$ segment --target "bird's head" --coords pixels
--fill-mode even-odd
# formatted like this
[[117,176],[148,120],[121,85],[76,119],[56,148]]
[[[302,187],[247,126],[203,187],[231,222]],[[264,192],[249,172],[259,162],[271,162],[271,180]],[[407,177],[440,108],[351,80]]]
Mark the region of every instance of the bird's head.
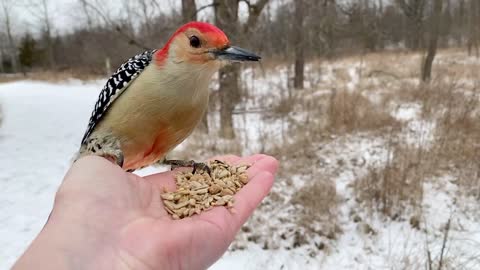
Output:
[[229,62],[254,61],[258,61],[262,58],[253,53],[239,47],[231,46],[229,40],[223,31],[213,25],[202,22],[189,22],[178,29],[172,36],[163,49],[157,53],[157,62],[163,63],[167,58],[176,63],[206,64],[210,63],[216,66],[221,66]]

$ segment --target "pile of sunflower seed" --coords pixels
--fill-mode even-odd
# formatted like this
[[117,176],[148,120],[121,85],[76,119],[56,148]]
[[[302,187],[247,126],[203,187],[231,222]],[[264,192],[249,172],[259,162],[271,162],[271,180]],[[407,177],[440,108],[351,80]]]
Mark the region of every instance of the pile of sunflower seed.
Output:
[[224,206],[233,211],[234,199],[233,195],[237,193],[249,180],[246,172],[249,166],[248,165],[232,166],[219,160],[216,160],[206,163],[210,169],[210,174],[205,171],[197,171],[194,173],[182,171],[175,175],[177,190],[173,192],[166,192],[161,195],[166,211],[171,215],[173,219],[180,219],[194,215],[211,209],[215,206]]

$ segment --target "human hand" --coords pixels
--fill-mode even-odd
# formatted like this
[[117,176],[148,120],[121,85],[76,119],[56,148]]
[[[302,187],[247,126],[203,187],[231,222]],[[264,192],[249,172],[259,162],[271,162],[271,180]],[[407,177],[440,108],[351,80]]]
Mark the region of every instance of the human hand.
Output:
[[274,158],[263,155],[256,155],[246,158],[228,156],[217,158],[230,163],[248,163],[253,165],[247,170],[250,180],[235,196],[234,215],[224,207],[215,207],[209,211],[180,220],[173,220],[165,211],[160,195],[164,189],[175,190],[175,184],[172,171],[143,177],[126,172],[102,158],[93,156],[82,158],[75,163],[67,174],[56,196],[53,210],[49,220],[42,231],[15,265],[13,269],[30,269],[34,268],[51,269],[205,269],[219,259],[233,240],[236,234],[271,188],[278,163]]

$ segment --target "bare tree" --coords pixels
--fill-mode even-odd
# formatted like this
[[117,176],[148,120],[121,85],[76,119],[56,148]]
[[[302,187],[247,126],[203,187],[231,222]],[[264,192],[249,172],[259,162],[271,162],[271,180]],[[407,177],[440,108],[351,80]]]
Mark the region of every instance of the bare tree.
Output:
[[[3,50],[4,51],[2,47],[0,45],[0,73],[4,73],[5,72],[3,64],[4,64],[4,54]],[[0,36],[0,41],[2,38],[0,34]],[[2,44],[1,41],[0,44]]]
[[93,26],[93,19],[90,13],[88,7],[88,2],[87,4],[86,0],[79,0],[82,10],[83,14],[85,15],[87,27],[88,30],[91,30]]
[[[454,14],[454,16],[456,20],[457,27],[460,29],[465,29],[466,27],[465,12],[466,14],[465,7],[465,0],[459,0],[459,2],[456,14]],[[459,31],[454,33],[455,37],[456,37],[457,43],[458,46],[462,46],[463,44],[464,39],[463,32]]]
[[143,28],[145,32],[144,36],[151,36],[153,32],[153,27],[152,23],[155,19],[156,14],[157,16],[156,10],[160,10],[160,6],[157,0],[136,0],[136,4],[137,2],[140,8],[138,14],[136,14],[135,18],[138,18],[139,15],[142,20],[143,24]]
[[[381,23],[381,14],[376,2],[373,2],[364,0],[360,2],[352,1],[337,5],[342,13],[346,18],[346,23],[344,23],[342,31],[344,35],[349,36],[351,40],[350,43],[350,47],[354,48],[361,49],[363,53],[375,51],[380,48],[384,47],[383,43],[385,34],[380,27]],[[383,2],[379,4],[383,7]]]
[[243,2],[247,4],[249,14],[247,22],[243,25],[243,32],[248,34],[249,32],[253,31],[253,29],[257,23],[259,17],[262,11],[268,2],[270,0],[259,0],[254,4],[249,0],[239,0],[238,3]]
[[[130,45],[143,49],[147,50],[152,48],[148,42],[139,39],[133,32],[134,26],[132,25],[132,21],[131,16],[134,8],[128,6],[131,4],[129,1],[123,2],[123,8],[126,12],[127,18],[121,19],[122,18],[113,19],[108,11],[102,9],[102,2],[98,0],[80,0],[81,5],[84,7],[83,10],[85,14],[89,17],[97,17],[108,27],[114,29],[122,39]],[[153,10],[158,3],[154,0],[150,0],[150,8],[146,8],[147,18],[143,18],[144,21],[149,20],[150,16],[149,10]],[[148,0],[142,0],[140,4],[146,6]],[[151,31],[153,30],[151,26],[146,26],[149,30],[145,31]],[[149,25],[151,21],[147,21],[147,25]],[[126,27],[124,27],[126,22]],[[124,25],[120,25],[123,23]]]
[[429,81],[431,77],[432,65],[437,51],[441,17],[443,5],[443,0],[434,0],[433,7],[433,12],[431,18],[430,27],[430,31],[428,49],[427,55],[424,62],[422,66],[421,78],[423,82]]
[[[312,0],[276,0],[274,5],[266,9],[268,0],[169,0],[167,4],[160,0],[118,1],[116,10],[101,0],[78,0],[77,12],[83,19],[80,25],[68,33],[57,36],[52,22],[53,0],[20,0],[36,4],[23,7],[36,19],[34,26],[44,31],[43,39],[38,39],[40,49],[44,52],[45,66],[50,55],[54,55],[54,62],[57,67],[67,67],[100,74],[104,72],[105,58],[110,58],[112,68],[119,65],[121,61],[142,49],[157,48],[164,43],[181,22],[195,20],[200,11],[211,7],[216,14],[216,24],[226,32],[232,42],[261,52],[264,57],[279,57],[292,61],[292,78],[294,61],[296,61],[297,82],[292,80],[293,85],[300,86],[302,58],[327,56],[332,57],[339,53],[361,53],[406,44],[409,49],[430,48],[433,27],[431,12],[435,0],[362,0],[358,1]],[[480,53],[480,2],[471,0],[445,0],[438,38],[438,46],[449,46],[449,41],[456,40],[459,46],[467,45],[471,54]],[[220,100],[222,133],[227,137],[234,137],[231,113],[241,100],[244,91],[239,80],[240,68],[235,66],[222,69],[219,84],[221,90],[217,93]],[[4,36],[0,42],[5,71],[10,68],[12,54],[11,40],[15,43],[16,27],[10,25],[12,39],[8,38],[2,3],[17,3],[12,0],[0,0],[0,30]],[[164,12],[155,6],[175,3],[181,3],[183,7],[170,12]],[[237,14],[240,7],[247,7],[248,14],[241,20]],[[428,61],[422,61],[422,73],[428,71]],[[15,17],[10,15],[10,19],[15,23]],[[432,59],[426,54],[425,60]],[[39,60],[34,65],[43,64]]]
[[[8,45],[8,49],[7,50],[10,57],[12,72],[16,72],[18,67],[17,54],[16,44],[12,34],[12,14],[13,2],[9,0],[1,0],[1,6],[3,13],[3,23],[5,27],[4,29],[5,29]],[[3,61],[1,64],[3,68]]]
[[336,0],[326,0],[324,3],[324,19],[322,27],[320,29],[322,33],[325,38],[325,42],[327,46],[327,56],[330,57],[332,56],[336,47],[337,39],[338,29],[337,7]]
[[55,63],[53,50],[53,46],[52,29],[53,28],[50,15],[49,6],[49,0],[41,0],[41,4],[42,18],[44,26],[45,36],[47,44],[48,56],[48,61],[50,68],[54,68],[55,67]]
[[36,19],[41,27],[41,29],[46,46],[46,54],[48,65],[52,70],[55,66],[54,49],[54,44],[52,34],[53,30],[52,17],[49,0],[29,0],[25,6],[27,11],[29,11],[30,15]]
[[197,19],[197,7],[195,1],[196,0],[182,0],[182,18],[185,23],[191,21],[196,21]]
[[[238,65],[229,65],[219,71],[219,90],[221,107],[220,112],[221,136],[227,138],[234,138],[235,136],[233,125],[233,118],[232,114],[235,106],[240,100],[239,77],[240,70]],[[217,26],[225,31],[230,36],[237,32],[238,26],[238,0],[215,0],[215,22]]]
[[0,32],[0,73],[4,73],[5,71],[4,66],[5,50],[8,49],[4,46],[8,43],[7,40],[7,39],[4,33]]
[[[255,3],[249,0],[214,0],[213,4],[215,12],[215,22],[217,26],[225,31],[229,36],[237,39],[237,41],[241,39],[241,35],[249,35],[256,23],[263,9],[269,0],[259,0]],[[240,67],[237,65],[231,65],[223,68],[219,72],[219,89],[221,105],[220,114],[220,121],[221,127],[220,136],[227,138],[235,138],[235,133],[233,127],[233,112],[236,105],[241,99],[239,82],[240,72]],[[247,21],[244,25],[240,25],[238,18],[238,8],[241,1],[247,4],[249,13]],[[243,29],[243,31],[238,30]]]
[[408,22],[407,31],[408,35],[407,42],[408,47],[413,50],[417,50],[422,47],[422,43],[424,22],[424,16],[426,4],[427,0],[396,0],[397,5],[400,7],[403,13],[407,18]]
[[304,0],[295,0],[295,13],[294,22],[295,28],[294,35],[295,57],[294,74],[295,72],[294,79],[294,88],[299,89],[304,89],[304,74],[305,56],[304,58],[305,44],[303,34],[304,30],[303,26],[304,16]]
[[472,54],[472,50],[475,49],[476,55],[478,57],[480,56],[479,52],[480,32],[479,28],[480,22],[480,4],[478,0],[470,0],[469,21],[469,32],[467,44],[468,50],[468,54],[470,55]]

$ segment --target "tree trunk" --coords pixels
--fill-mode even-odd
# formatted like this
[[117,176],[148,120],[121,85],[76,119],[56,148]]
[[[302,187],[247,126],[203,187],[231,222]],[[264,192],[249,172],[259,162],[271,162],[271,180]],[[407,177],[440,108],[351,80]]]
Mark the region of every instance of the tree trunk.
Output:
[[54,46],[50,30],[47,30],[46,34],[47,44],[48,63],[50,69],[54,69],[56,65],[55,64],[54,51],[53,44]]
[[474,41],[475,39],[474,45],[476,53],[476,57],[479,58],[480,56],[479,41],[480,43],[480,5],[479,1],[474,1],[475,3],[475,8],[474,6],[475,11],[474,12],[474,16],[473,20],[475,24],[474,30],[475,28],[474,37]]
[[[238,66],[234,65],[230,65],[221,69],[219,73],[219,91],[221,107],[220,112],[220,136],[224,138],[235,138],[235,135],[233,123],[233,112],[236,105],[240,99],[239,78],[240,70]],[[238,0],[215,0],[215,22],[218,27],[226,32],[227,36],[233,36],[233,34],[238,33],[237,29],[238,19]]]
[[[458,9],[458,13],[454,15],[458,16],[457,17],[457,27],[461,28],[459,29],[464,29],[466,24],[465,21],[465,0],[460,0],[459,3]],[[464,41],[464,31],[460,31],[456,36],[457,40],[457,46],[460,47],[464,45],[463,43]]]
[[197,9],[196,5],[195,0],[182,0],[182,18],[184,23],[191,21],[196,21],[197,19]]
[[335,0],[331,0],[326,2],[325,9],[325,22],[323,26],[322,26],[324,34],[326,38],[327,49],[327,53],[326,53],[328,58],[332,58],[335,54],[335,50],[337,47],[337,33],[335,25],[338,19],[337,16],[337,8]]
[[[226,33],[228,37],[234,38],[237,42],[242,39],[240,35],[249,33],[257,22],[262,10],[268,2],[268,0],[258,0],[254,5],[249,1],[245,1],[249,7],[248,10],[248,18],[242,27],[243,31],[239,31],[238,12],[238,6],[241,0],[214,0],[213,4],[215,13],[215,24]],[[221,105],[220,114],[220,136],[226,138],[234,138],[235,134],[233,124],[233,112],[236,105],[241,99],[241,95],[239,82],[240,78],[240,66],[236,65],[232,65],[221,69],[219,73],[219,92]]]
[[18,65],[17,58],[17,51],[14,39],[11,30],[10,12],[9,7],[7,7],[8,3],[2,3],[3,10],[4,12],[6,31],[8,42],[8,53],[10,57],[11,66],[11,70],[13,73],[17,72]]
[[79,0],[82,7],[82,10],[86,18],[87,28],[89,30],[91,30],[93,25],[92,19],[90,13],[88,11],[88,5],[86,1],[87,0]]
[[407,19],[407,32],[408,36],[406,37],[407,45],[411,50],[417,50],[423,46],[423,20],[424,12],[426,4],[426,0],[413,0],[409,1],[405,0],[396,0],[397,5],[399,6]]
[[[378,0],[378,8],[376,9],[375,18],[375,24],[378,26],[382,24],[382,16],[384,13],[384,7],[383,0]],[[377,36],[378,36],[377,40],[378,44],[378,48],[381,50],[384,50],[385,48],[385,34],[381,31],[383,30],[376,30],[378,31]]]
[[43,12],[42,19],[45,27],[44,32],[47,45],[47,58],[48,64],[50,69],[54,69],[55,67],[54,50],[53,46],[52,31],[52,25],[50,15],[49,13],[48,0],[42,0],[42,14]]
[[422,81],[427,82],[431,80],[431,75],[432,65],[436,54],[438,42],[441,14],[442,10],[443,0],[434,0],[434,8],[432,16],[430,35],[427,55],[424,63],[422,69]]
[[295,0],[295,18],[294,35],[295,57],[295,63],[294,70],[295,68],[294,84],[294,88],[299,89],[304,89],[304,67],[305,63],[304,54],[304,39],[303,34],[304,28],[303,30],[304,12],[304,0]]
[[4,49],[0,48],[0,73],[4,73],[4,68],[3,64],[4,60],[2,59],[4,59],[4,55],[3,50]]
[[411,49],[415,51],[419,50],[422,46],[423,26],[422,19],[420,18],[414,18],[411,25],[410,24],[411,37],[412,35]]
[[237,65],[230,65],[222,69],[219,73],[220,95],[221,108],[220,111],[220,124],[221,128],[220,132],[220,136],[224,138],[228,138],[232,139],[235,138],[235,133],[233,119],[233,112],[236,106],[241,98],[239,86],[239,79],[240,67]]
[[479,55],[479,49],[478,47],[480,31],[478,28],[479,28],[478,23],[480,23],[480,4],[477,2],[479,1],[471,0],[470,4],[469,19],[469,35],[467,44],[468,48],[468,54],[472,56],[472,50],[475,49],[477,58]]

